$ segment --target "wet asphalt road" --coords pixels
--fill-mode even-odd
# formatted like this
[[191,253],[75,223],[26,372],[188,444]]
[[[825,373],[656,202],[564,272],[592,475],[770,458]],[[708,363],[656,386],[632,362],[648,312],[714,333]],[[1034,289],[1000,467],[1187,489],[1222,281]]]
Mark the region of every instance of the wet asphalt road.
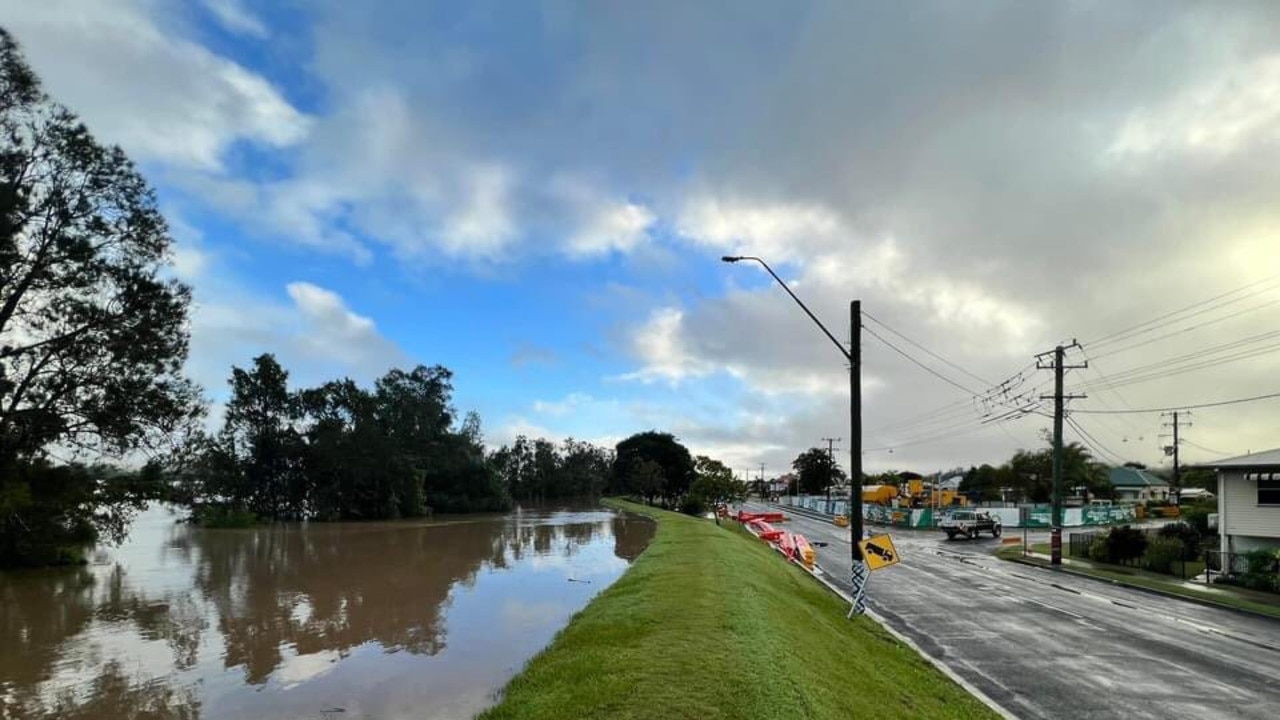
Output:
[[[892,530],[902,562],[872,574],[868,604],[892,626],[1011,713],[1022,718],[1208,719],[1241,718],[1275,720],[1280,717],[1280,621],[1185,602],[1075,576],[998,560],[991,554],[1000,541],[992,539],[947,541],[941,532]],[[787,527],[827,546],[817,548],[819,566],[832,582],[849,592],[849,532],[825,521],[796,515]]]

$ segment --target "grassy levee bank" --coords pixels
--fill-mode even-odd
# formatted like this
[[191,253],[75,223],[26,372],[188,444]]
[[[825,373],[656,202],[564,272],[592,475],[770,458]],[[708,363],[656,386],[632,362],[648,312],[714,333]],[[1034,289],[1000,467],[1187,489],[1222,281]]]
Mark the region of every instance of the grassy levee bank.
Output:
[[652,516],[659,522],[655,540],[618,582],[600,594],[507,686],[502,703],[483,714],[481,718],[789,718],[995,718],[995,714],[912,651],[897,642],[870,619],[846,620],[847,606],[818,583],[730,522],[720,527],[709,521],[613,500],[611,506]]

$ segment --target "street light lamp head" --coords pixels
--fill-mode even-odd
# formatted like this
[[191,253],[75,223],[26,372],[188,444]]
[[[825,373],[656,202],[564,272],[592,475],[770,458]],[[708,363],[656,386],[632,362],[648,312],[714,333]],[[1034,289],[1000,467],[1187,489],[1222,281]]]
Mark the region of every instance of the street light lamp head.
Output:
[[722,256],[721,261],[729,263],[735,263],[743,259],[741,256]]

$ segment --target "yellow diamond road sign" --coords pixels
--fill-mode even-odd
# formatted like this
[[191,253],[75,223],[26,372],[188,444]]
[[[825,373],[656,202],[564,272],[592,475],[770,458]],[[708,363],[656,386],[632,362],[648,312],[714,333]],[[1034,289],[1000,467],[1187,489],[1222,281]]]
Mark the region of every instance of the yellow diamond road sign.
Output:
[[860,543],[864,560],[869,570],[877,570],[899,563],[899,557],[890,536],[886,534],[871,536]]

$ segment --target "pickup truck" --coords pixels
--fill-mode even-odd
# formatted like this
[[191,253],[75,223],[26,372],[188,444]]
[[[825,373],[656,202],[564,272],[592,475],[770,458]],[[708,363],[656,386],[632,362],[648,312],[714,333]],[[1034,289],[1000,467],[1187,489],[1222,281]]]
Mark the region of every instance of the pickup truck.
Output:
[[949,540],[954,540],[957,535],[964,535],[970,539],[976,538],[982,532],[990,532],[993,537],[1000,537],[1002,529],[1000,519],[985,512],[970,510],[956,510],[944,517],[939,526],[946,534]]

